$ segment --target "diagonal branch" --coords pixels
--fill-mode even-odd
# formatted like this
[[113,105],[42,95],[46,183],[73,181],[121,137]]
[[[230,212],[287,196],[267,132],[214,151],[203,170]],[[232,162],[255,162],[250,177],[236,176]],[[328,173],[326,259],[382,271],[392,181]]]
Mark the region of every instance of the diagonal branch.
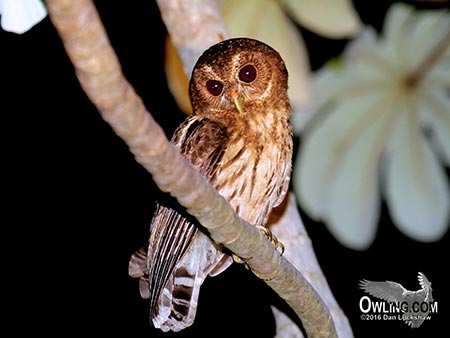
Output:
[[206,227],[214,241],[224,245],[237,255],[246,260],[252,271],[276,291],[294,310],[301,319],[309,337],[337,337],[336,332],[328,310],[316,292],[301,274],[287,260],[283,258],[256,228],[246,223],[237,216],[229,205],[197,171],[179,154],[178,149],[169,142],[161,128],[146,110],[141,100],[124,77],[118,60],[109,42],[93,3],[89,0],[48,0],[46,3],[50,17],[63,41],[68,55],[74,65],[77,76],[85,92],[96,106],[103,118],[126,143],[138,162],[152,174],[154,180],[161,190],[168,192]]

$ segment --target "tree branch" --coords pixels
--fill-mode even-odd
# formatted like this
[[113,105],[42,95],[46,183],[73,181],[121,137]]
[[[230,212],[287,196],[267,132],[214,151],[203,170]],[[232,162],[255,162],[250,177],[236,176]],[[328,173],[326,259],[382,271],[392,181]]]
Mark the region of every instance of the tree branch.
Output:
[[93,3],[89,0],[48,0],[46,3],[50,17],[61,37],[67,52],[75,68],[77,76],[85,92],[96,106],[103,118],[126,143],[138,162],[152,174],[154,180],[161,190],[168,192],[206,227],[214,241],[224,245],[237,255],[246,260],[252,271],[276,291],[294,310],[300,318],[309,337],[337,337],[336,332],[328,310],[316,292],[300,273],[287,260],[283,258],[257,229],[241,220],[225,200],[213,188],[179,153],[178,149],[169,142],[161,128],[146,110],[141,100],[124,77],[117,58],[108,40]]
[[314,252],[311,240],[308,236],[298,211],[296,197],[291,193],[287,201],[287,205],[283,212],[269,228],[278,236],[278,238],[285,246],[284,257],[298,269],[319,294],[329,310],[339,337],[354,337],[347,318],[336,301],[330,289],[326,279],[321,269]]

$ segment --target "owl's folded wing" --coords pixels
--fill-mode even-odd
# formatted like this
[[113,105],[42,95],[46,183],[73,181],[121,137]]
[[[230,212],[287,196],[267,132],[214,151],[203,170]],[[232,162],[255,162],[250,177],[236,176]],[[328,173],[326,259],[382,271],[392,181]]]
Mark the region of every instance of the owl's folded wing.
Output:
[[[197,222],[172,200],[169,199],[158,204],[150,228],[150,236],[147,250],[143,249],[137,251],[130,260],[129,271],[130,276],[140,278],[140,290],[142,297],[150,299],[151,315],[154,325],[165,331],[169,330],[178,331],[191,324],[195,315],[199,288],[205,277],[210,273],[220,269],[221,264],[226,265],[223,255],[206,236],[199,231]],[[175,132],[172,142],[179,147],[181,152],[208,180],[212,179],[216,171],[226,145],[226,132],[219,124],[191,115]]]

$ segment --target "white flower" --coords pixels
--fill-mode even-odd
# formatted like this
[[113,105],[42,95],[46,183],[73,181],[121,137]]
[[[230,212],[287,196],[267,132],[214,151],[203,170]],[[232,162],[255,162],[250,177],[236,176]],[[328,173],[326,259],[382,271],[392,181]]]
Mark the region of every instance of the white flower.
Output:
[[0,0],[0,5],[1,25],[4,30],[20,34],[25,32],[43,19],[46,15],[46,10],[41,0]]
[[340,70],[327,67],[318,74],[315,82],[321,103],[321,111],[307,129],[295,166],[294,187],[299,195],[301,204],[312,217],[325,222],[331,232],[342,244],[355,249],[366,249],[375,238],[380,209],[380,189],[384,193],[392,220],[403,233],[416,240],[428,242],[438,240],[448,230],[450,211],[449,185],[444,171],[438,160],[450,166],[450,17],[448,12],[435,10],[414,11],[412,7],[402,4],[394,4],[388,12],[382,37],[377,39],[372,31],[368,30],[349,47],[345,56],[345,63]]

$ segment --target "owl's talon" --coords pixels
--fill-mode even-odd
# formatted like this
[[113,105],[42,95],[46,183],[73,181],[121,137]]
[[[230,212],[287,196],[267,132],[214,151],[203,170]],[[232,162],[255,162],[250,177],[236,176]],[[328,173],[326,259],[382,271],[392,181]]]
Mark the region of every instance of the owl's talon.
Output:
[[244,264],[245,262],[245,260],[238,256],[234,254],[232,254],[233,261],[239,264]]
[[233,261],[239,264],[243,264],[246,269],[250,270],[250,268],[247,263],[246,260],[234,254],[232,254]]
[[263,226],[256,226],[272,244],[275,248],[276,250],[280,252],[280,255],[283,255],[285,248],[284,246],[271,231],[267,228]]
[[278,242],[278,244],[276,248],[278,251],[278,248],[281,256],[282,256],[285,250],[285,246],[282,244],[284,243]]

